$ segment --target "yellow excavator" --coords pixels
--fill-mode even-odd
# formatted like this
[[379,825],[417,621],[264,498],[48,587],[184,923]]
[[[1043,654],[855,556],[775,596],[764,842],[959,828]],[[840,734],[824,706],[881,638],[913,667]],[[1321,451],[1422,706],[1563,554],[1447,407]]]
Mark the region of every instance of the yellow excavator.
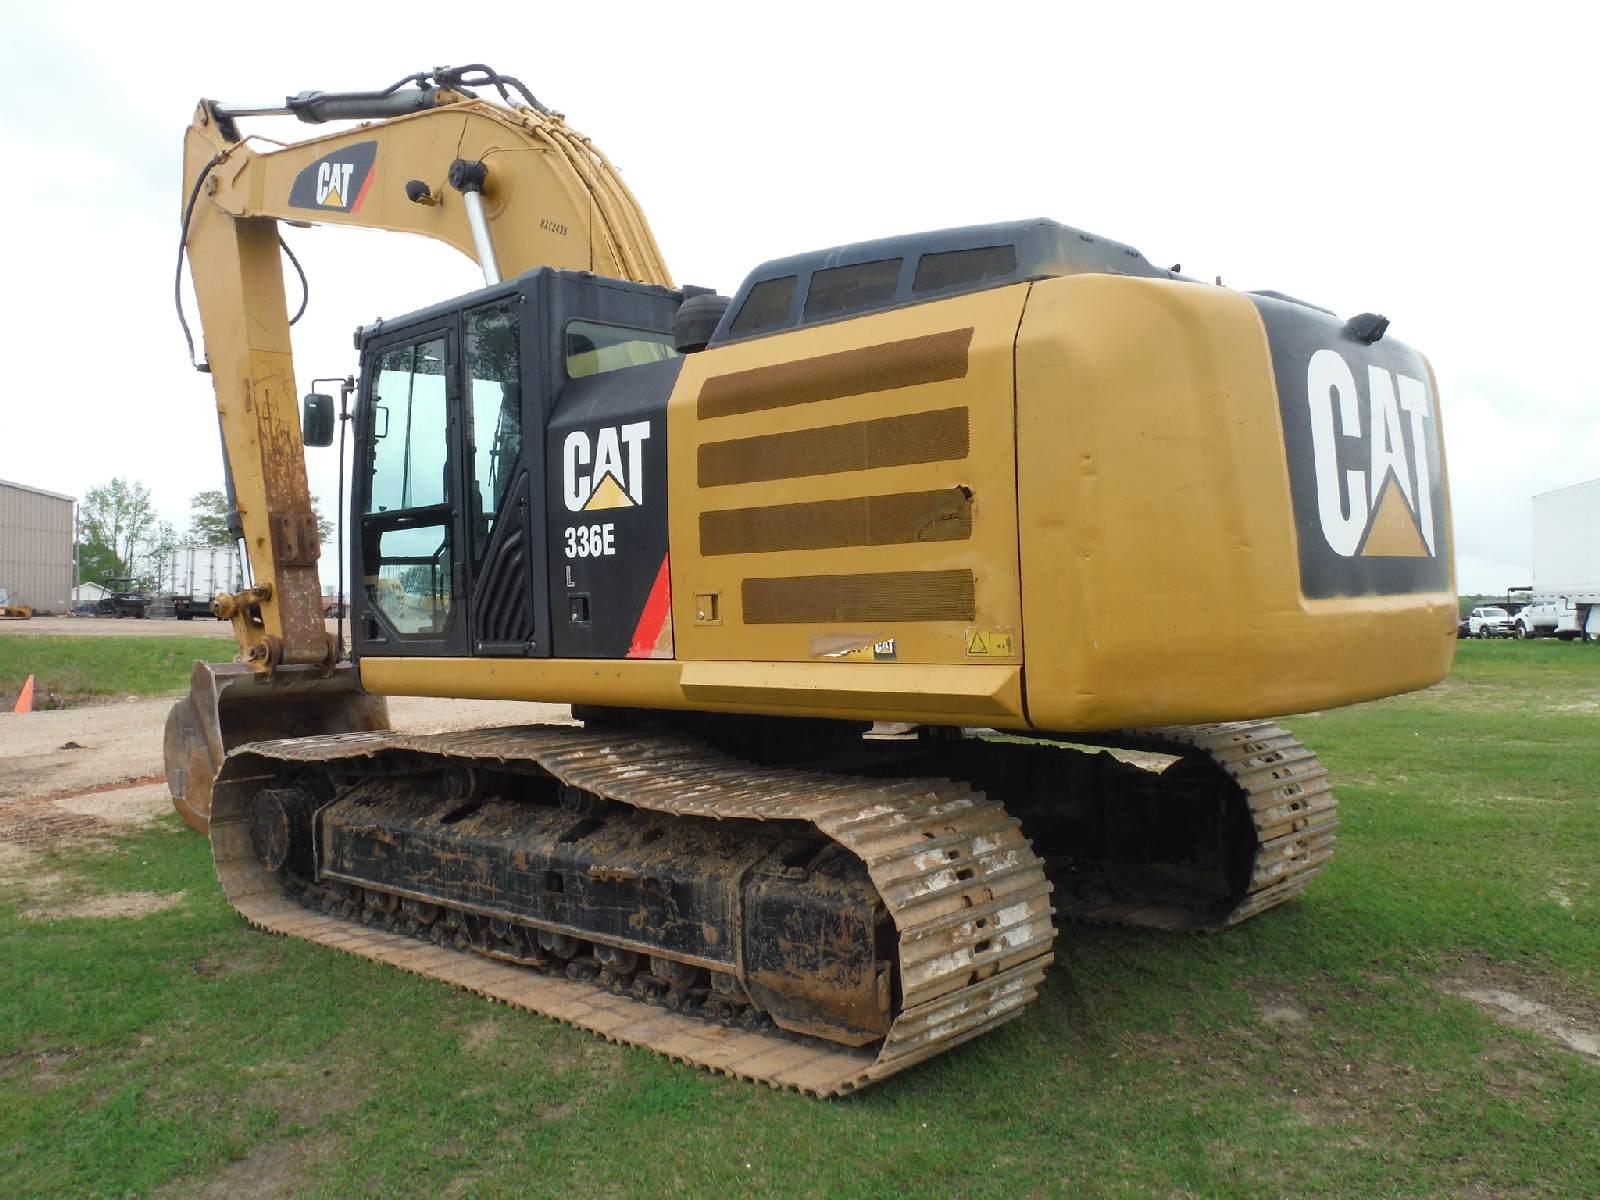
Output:
[[[201,101],[186,136],[183,228],[250,587],[216,602],[239,638],[239,663],[199,667],[167,730],[167,777],[180,813],[209,836],[221,886],[250,923],[421,973],[698,1066],[823,1097],[856,1090],[1016,1018],[1038,993],[1060,920],[1187,930],[1223,929],[1294,897],[1329,860],[1337,819],[1326,769],[1271,717],[1406,692],[1440,680],[1453,657],[1456,606],[1446,477],[1432,369],[1372,312],[1345,319],[1290,296],[1207,285],[1154,266],[1133,248],[1044,219],[966,227],[840,246],[760,264],[730,297],[673,284],[640,208],[604,155],[515,79],[478,65],[420,73],[374,93],[306,93],[260,106]],[[454,245],[483,268],[482,289],[358,329],[359,373],[297,406],[279,225],[317,223],[420,233]],[[350,634],[327,632],[303,445],[347,444]],[[416,736],[388,729],[387,696],[537,700],[571,704],[575,722]],[[253,148],[238,121],[264,113],[363,122],[295,144]]]
[[27,620],[32,618],[33,610],[30,606],[24,605],[11,599],[7,588],[0,587],[0,620]]

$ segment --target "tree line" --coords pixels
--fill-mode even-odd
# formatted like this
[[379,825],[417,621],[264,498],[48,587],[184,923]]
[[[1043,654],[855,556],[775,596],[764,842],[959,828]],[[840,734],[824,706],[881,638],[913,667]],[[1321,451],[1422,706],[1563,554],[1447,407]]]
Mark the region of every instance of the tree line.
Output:
[[[88,490],[78,503],[77,547],[78,581],[102,583],[113,578],[133,578],[143,588],[152,588],[167,569],[179,546],[230,546],[234,543],[228,529],[229,505],[225,491],[218,489],[201,490],[191,497],[188,527],[180,531],[172,522],[158,518],[147,485],[118,477]],[[312,506],[323,542],[332,536],[333,524],[322,512],[318,500],[313,496]]]

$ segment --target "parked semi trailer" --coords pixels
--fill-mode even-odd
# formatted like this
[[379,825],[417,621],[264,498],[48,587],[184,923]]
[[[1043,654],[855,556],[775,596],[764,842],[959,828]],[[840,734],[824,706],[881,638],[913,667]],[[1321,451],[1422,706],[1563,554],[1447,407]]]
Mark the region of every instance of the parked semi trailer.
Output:
[[1528,605],[1516,614],[1514,633],[1519,638],[1543,636],[1600,641],[1600,478],[1534,496],[1533,501],[1533,582],[1528,591]]
[[235,590],[242,578],[238,546],[186,545],[176,547],[159,580],[159,589],[164,598],[170,598],[171,615],[181,620],[212,617],[212,601],[218,595]]

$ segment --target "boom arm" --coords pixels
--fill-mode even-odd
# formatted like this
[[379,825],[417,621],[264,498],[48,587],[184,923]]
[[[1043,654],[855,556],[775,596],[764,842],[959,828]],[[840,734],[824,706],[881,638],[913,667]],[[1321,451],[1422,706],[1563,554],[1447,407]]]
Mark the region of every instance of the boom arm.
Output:
[[[605,157],[558,115],[530,108],[508,109],[443,86],[386,95],[367,111],[418,110],[270,151],[255,152],[240,137],[228,109],[202,100],[185,139],[185,243],[189,256],[223,441],[255,585],[242,596],[218,598],[248,662],[262,671],[289,664],[331,665],[336,652],[325,632],[317,563],[320,550],[303,457],[277,221],[347,225],[420,234],[448,243],[488,268],[496,260],[509,276],[543,265],[671,285],[658,246],[635,199]],[[483,253],[473,229],[473,209],[482,215]],[[323,119],[301,101],[303,119]],[[359,103],[331,111],[358,116]]]

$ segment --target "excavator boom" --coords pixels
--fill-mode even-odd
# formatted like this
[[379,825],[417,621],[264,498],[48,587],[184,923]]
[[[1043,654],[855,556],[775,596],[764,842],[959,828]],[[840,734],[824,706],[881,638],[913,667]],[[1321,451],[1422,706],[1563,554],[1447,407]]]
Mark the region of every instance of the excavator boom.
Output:
[[[475,98],[468,85],[493,84],[509,97],[502,77],[484,67],[422,73],[379,93],[303,93],[278,105],[237,105],[201,100],[185,136],[182,232],[204,335],[204,363],[214,386],[234,532],[245,541],[253,587],[217,598],[218,614],[230,620],[247,670],[212,670],[171,713],[166,730],[167,777],[178,810],[196,829],[205,829],[212,780],[232,746],[290,732],[380,729],[388,726],[384,699],[360,695],[325,624],[319,564],[322,553],[304,462],[279,223],[337,225],[418,234],[446,243],[479,262],[488,281],[547,265],[649,283],[670,284],[663,257],[635,198],[602,152],[512,80],[528,102],[514,108]],[[310,124],[350,118],[372,122],[293,144],[256,149],[237,127],[237,117],[270,114],[293,115]]]
[[[327,666],[336,659],[325,632],[317,564],[321,551],[305,473],[278,222],[328,224],[420,234],[456,247],[497,279],[546,265],[641,282],[671,284],[660,250],[634,197],[604,155],[558,115],[528,107],[511,109],[441,86],[420,86],[382,96],[316,94],[286,101],[283,109],[200,103],[186,135],[184,232],[236,506],[256,587],[247,597],[223,600],[246,660],[263,670],[285,665]],[[314,121],[399,110],[406,114],[261,152],[241,137],[233,114],[287,111]]]

